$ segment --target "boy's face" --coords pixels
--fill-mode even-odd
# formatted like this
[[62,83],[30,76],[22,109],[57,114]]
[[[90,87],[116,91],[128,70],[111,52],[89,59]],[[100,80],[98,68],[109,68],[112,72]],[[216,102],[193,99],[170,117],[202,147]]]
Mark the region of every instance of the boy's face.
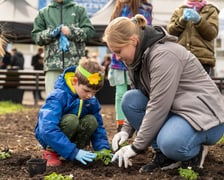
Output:
[[76,91],[76,92],[80,98],[80,99],[85,100],[92,98],[97,92],[97,90],[94,90],[90,88],[85,85],[78,83],[78,79],[75,77],[73,81],[73,85]]

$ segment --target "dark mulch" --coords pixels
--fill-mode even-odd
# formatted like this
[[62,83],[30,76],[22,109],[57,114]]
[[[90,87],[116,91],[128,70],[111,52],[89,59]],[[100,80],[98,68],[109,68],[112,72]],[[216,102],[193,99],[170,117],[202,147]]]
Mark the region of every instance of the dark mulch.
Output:
[[[158,170],[152,173],[146,174],[140,174],[138,171],[141,166],[150,161],[152,157],[152,153],[150,147],[146,154],[139,155],[133,158],[133,166],[127,169],[120,168],[114,163],[107,166],[100,161],[96,161],[86,166],[82,165],[77,162],[73,162],[63,161],[63,165],[60,167],[48,167],[44,174],[36,175],[31,178],[29,176],[27,162],[30,158],[41,157],[41,148],[36,140],[34,136],[34,128],[36,123],[38,108],[29,107],[25,110],[20,112],[0,115],[0,150],[9,150],[11,153],[11,158],[4,160],[0,160],[0,180],[31,179],[44,179],[44,176],[51,174],[53,172],[60,173],[63,175],[73,174],[74,179],[80,179],[89,180],[87,179],[104,180],[106,179],[115,180],[179,180],[184,179],[180,177],[177,169],[164,171]],[[210,147],[209,153],[206,159],[203,170],[196,170],[199,173],[198,180],[224,180],[224,144]],[[106,129],[107,129],[109,139],[111,143],[112,138],[116,131],[114,107],[115,106],[103,105],[102,112]]]

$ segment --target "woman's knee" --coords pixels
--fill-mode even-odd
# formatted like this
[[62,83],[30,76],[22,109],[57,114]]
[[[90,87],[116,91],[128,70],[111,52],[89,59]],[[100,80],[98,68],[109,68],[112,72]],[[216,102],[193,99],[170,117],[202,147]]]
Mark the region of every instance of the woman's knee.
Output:
[[129,90],[123,95],[121,105],[123,110],[128,109],[145,109],[146,106],[149,99],[139,90],[137,89],[132,89],[134,90]]
[[182,118],[179,116],[172,116],[165,124],[161,129],[157,136],[157,144],[159,148],[162,152],[165,155],[169,158],[178,161],[183,161],[188,160],[194,157],[198,154],[201,149],[202,145],[199,136],[198,138],[198,133]]

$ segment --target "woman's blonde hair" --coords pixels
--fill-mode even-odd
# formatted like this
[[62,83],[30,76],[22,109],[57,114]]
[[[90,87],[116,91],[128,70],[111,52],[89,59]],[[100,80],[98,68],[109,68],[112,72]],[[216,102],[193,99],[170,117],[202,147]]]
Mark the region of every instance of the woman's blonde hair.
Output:
[[[75,77],[79,78],[78,79],[78,83],[85,85],[90,88],[94,90],[99,90],[103,87],[104,83],[104,79],[105,73],[103,66],[102,66],[95,60],[90,59],[86,58],[81,58],[79,62],[79,66],[76,69],[75,73]],[[97,84],[91,84],[90,82],[84,74],[79,70],[79,67],[80,66],[90,73],[93,74],[97,73],[99,75],[100,79]]]
[[103,38],[102,38],[104,42],[106,42],[109,46],[116,47],[123,47],[127,45],[129,43],[131,36],[135,35],[139,35],[139,33],[140,29],[144,29],[147,24],[147,21],[144,16],[140,14],[136,14],[133,18],[121,17],[116,18],[110,22],[108,26],[106,27]]

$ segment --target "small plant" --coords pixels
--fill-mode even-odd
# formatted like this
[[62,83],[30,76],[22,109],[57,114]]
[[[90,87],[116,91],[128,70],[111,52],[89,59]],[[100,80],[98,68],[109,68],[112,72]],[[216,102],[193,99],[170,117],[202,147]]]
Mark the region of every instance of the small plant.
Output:
[[120,149],[121,148],[130,144],[128,143],[130,142],[126,141],[120,145]]
[[44,176],[44,180],[73,180],[73,175],[70,174],[70,175],[63,176],[62,174],[58,174],[54,172],[49,175],[47,176]]
[[95,151],[95,152],[97,155],[95,159],[96,160],[100,160],[106,165],[107,165],[112,162],[111,161],[111,160],[113,156],[111,150],[104,149],[100,151]]
[[8,152],[0,151],[0,160],[6,159],[11,157],[11,154]]
[[184,169],[185,168],[180,168],[178,169],[179,171],[180,176],[186,178],[188,180],[197,180],[198,175],[199,174],[190,168]]
[[216,143],[218,144],[224,144],[224,134],[221,139]]

